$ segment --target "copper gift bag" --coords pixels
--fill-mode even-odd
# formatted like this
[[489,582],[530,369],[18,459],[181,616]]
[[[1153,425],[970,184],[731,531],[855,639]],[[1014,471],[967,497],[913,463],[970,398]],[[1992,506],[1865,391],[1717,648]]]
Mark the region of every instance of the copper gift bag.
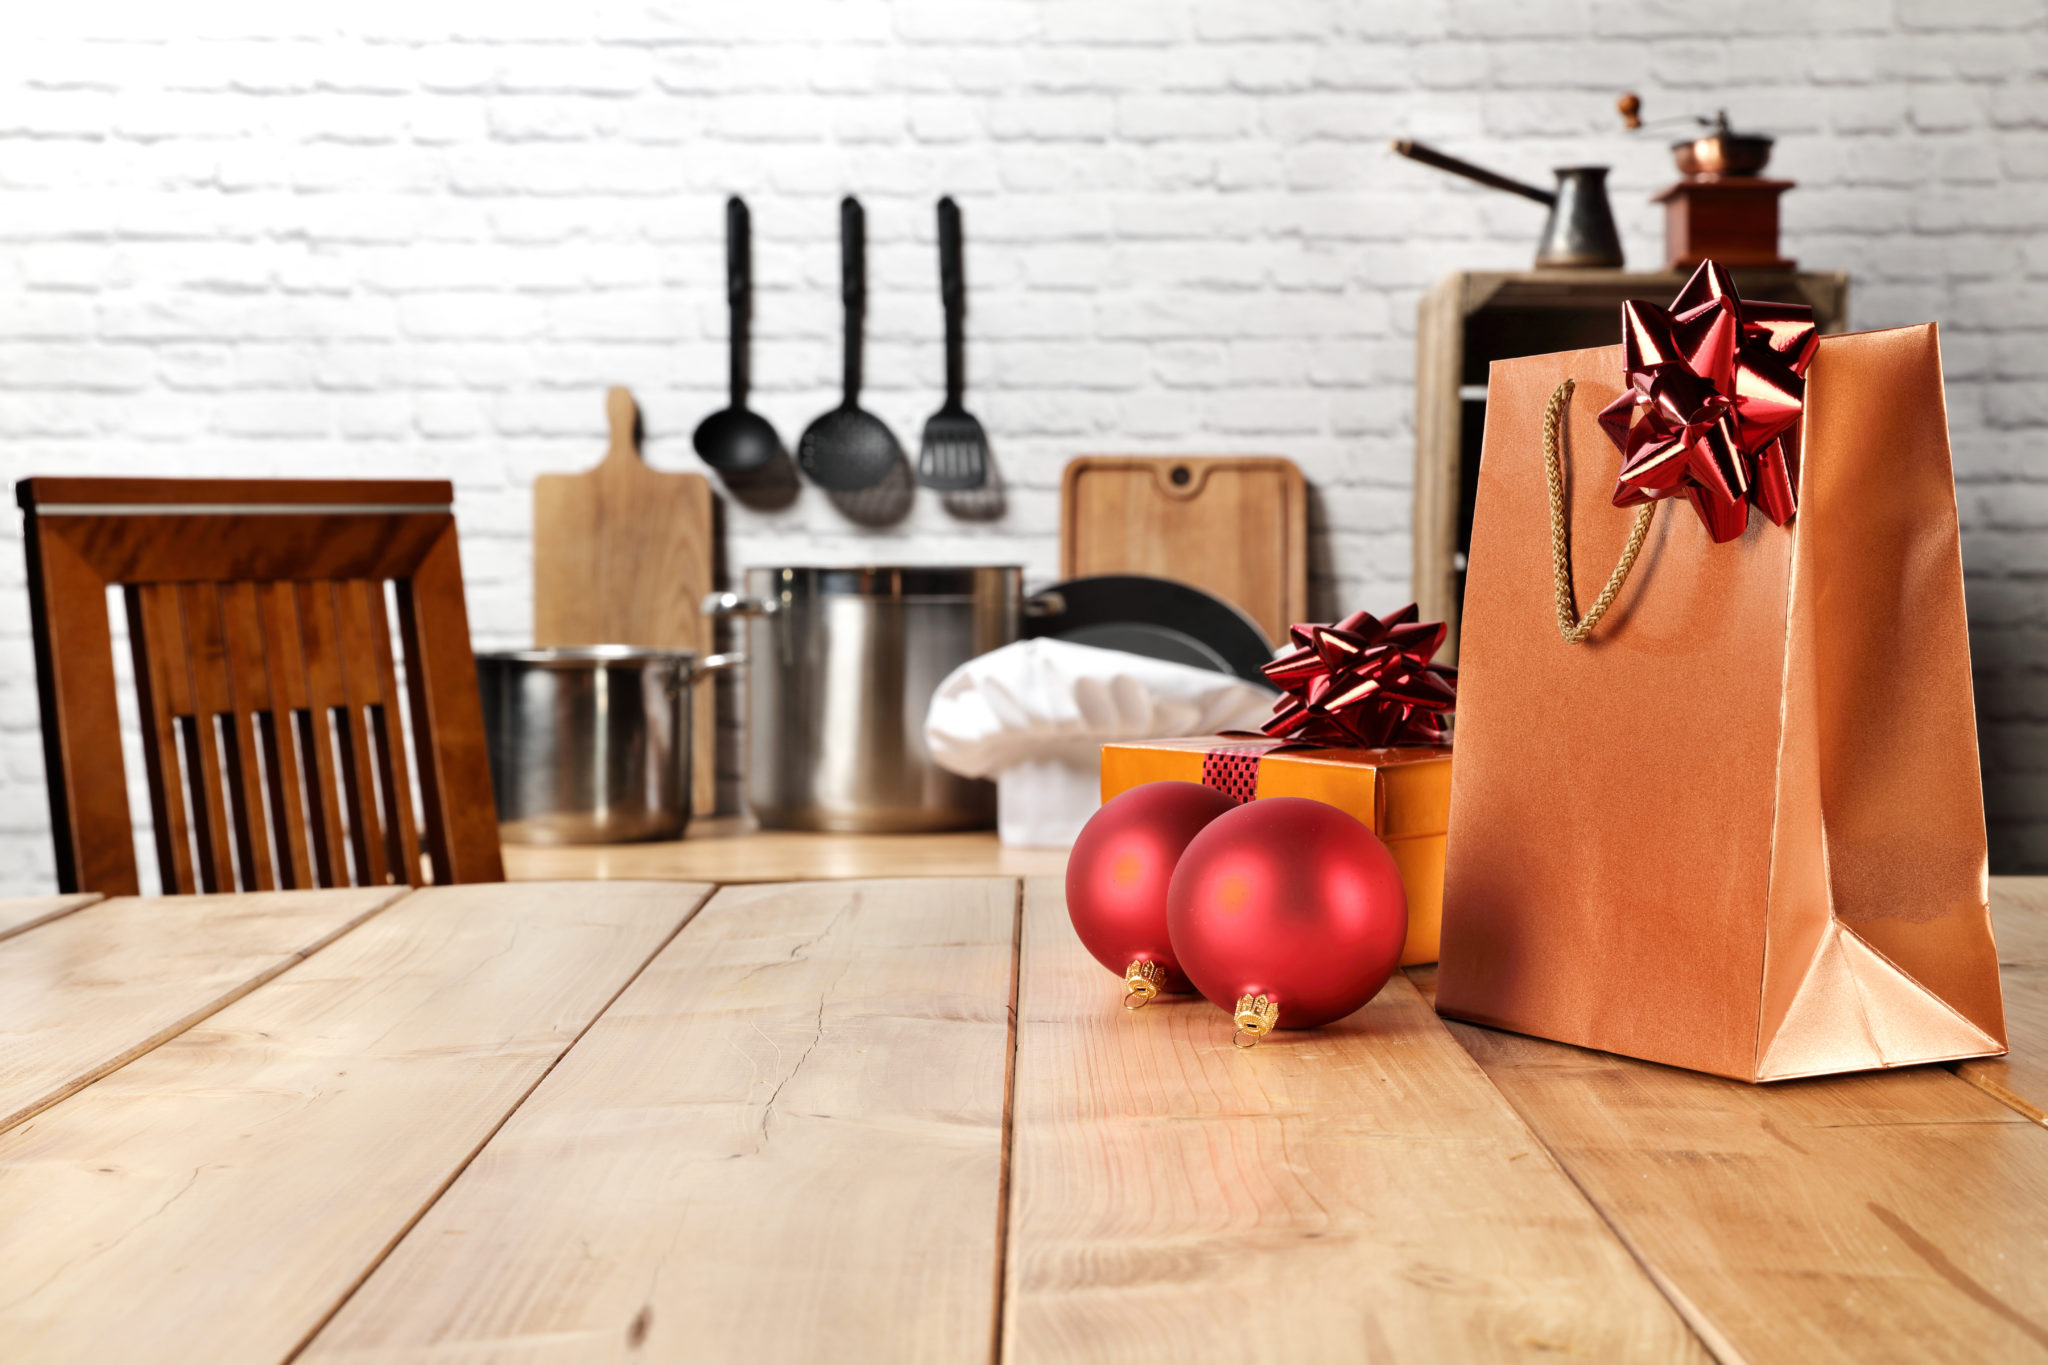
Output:
[[1988,919],[1986,854],[1956,512],[1936,330],[1928,325],[1821,339],[1806,374],[1802,449],[1790,475],[1798,503],[1783,527],[1758,514],[1721,544],[1683,497],[1660,503],[1632,572],[1583,643],[1563,638],[1543,433],[1546,410],[1567,379],[1558,443],[1577,610],[1587,610],[1632,533],[1633,516],[1615,505],[1618,450],[1599,418],[1626,385],[1621,345],[1494,364],[1464,608],[1455,771],[1450,811],[1438,1010],[1460,1019],[1755,1082],[2002,1053],[2005,1048],[1997,965]]

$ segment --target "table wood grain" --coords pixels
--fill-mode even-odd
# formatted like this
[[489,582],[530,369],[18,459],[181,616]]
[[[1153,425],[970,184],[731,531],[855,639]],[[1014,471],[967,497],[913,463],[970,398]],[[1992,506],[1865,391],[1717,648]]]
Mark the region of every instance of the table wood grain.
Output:
[[236,1000],[396,900],[403,888],[331,890],[159,898],[118,898],[38,921],[0,944],[0,1118],[0,1131],[12,1126]]
[[2012,1058],[1756,1087],[1438,1020],[1427,1008],[1432,972],[1418,968],[1349,1021],[1236,1051],[1223,1013],[1193,1000],[1123,1012],[1118,985],[1072,939],[1055,879],[978,878],[744,885],[718,891],[675,880],[463,887],[416,893],[370,910],[336,901],[295,920],[263,897],[100,903],[55,917],[2,905],[0,1079],[59,1054],[84,1085],[0,1134],[0,1358],[13,1361],[367,1362],[999,1359],[1017,1365],[1097,1359],[1784,1361],[2048,1359],[2047,882],[1993,882]]
[[2006,1057],[1958,1063],[1957,1073],[2032,1119],[2048,1125],[2048,877],[1994,879],[1992,904],[1994,932],[1999,951],[2010,1054]]
[[987,1357],[994,1320],[1017,891],[1014,881],[977,880],[725,888],[603,1018],[311,1347],[305,1362],[689,1360],[952,1362]]
[[1365,1009],[1319,1031],[1275,1034],[1249,1051],[1233,1047],[1230,1016],[1197,997],[1166,998],[1135,1012],[1120,1008],[1120,981],[1088,956],[1071,929],[1058,882],[1028,882],[1018,1037],[1005,1356],[1014,1361],[1263,1360],[1304,1362],[1364,1360],[1503,1361],[1553,1354],[1563,1359],[1697,1361],[1708,1359],[1683,1321],[1402,976]]
[[11,1361],[171,1361],[205,1365],[268,1365],[292,1354],[417,1218],[581,1032],[688,918],[709,888],[643,883],[592,897],[576,887],[479,885],[422,890],[256,992],[0,1139],[0,1353]]
[[1447,1021],[1447,1025],[1722,1360],[1814,1362],[2014,1360],[2048,1352],[2048,1131],[1938,1065],[1757,1086]]

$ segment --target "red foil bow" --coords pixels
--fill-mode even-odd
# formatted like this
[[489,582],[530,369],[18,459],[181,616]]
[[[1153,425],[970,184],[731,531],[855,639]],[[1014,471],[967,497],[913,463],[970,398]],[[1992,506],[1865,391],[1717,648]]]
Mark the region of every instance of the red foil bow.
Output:
[[1796,510],[1798,432],[1806,374],[1818,342],[1811,307],[1799,304],[1744,302],[1725,267],[1709,260],[1701,264],[1668,310],[1636,299],[1621,305],[1628,388],[1598,419],[1624,455],[1613,504],[1624,507],[1682,494],[1691,502],[1716,543],[1732,540],[1745,531],[1752,501],[1778,526],[1789,522]]
[[1417,605],[1411,604],[1382,621],[1361,610],[1332,625],[1294,625],[1289,632],[1296,647],[1263,667],[1263,673],[1284,691],[1263,731],[1291,742],[1370,747],[1448,743],[1445,719],[1455,706],[1455,669],[1429,662],[1448,634],[1444,623],[1419,623]]

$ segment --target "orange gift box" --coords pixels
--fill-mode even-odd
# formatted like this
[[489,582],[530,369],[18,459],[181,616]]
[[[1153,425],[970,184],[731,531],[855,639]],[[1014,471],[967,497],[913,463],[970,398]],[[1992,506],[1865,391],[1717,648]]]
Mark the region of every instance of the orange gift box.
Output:
[[1399,869],[1408,902],[1408,929],[1401,960],[1403,966],[1434,962],[1438,955],[1450,789],[1451,749],[1421,746],[1376,749],[1308,747],[1271,740],[1212,736],[1106,744],[1102,747],[1101,796],[1105,802],[1131,788],[1154,781],[1177,780],[1209,785],[1244,800],[1281,796],[1305,797],[1338,807],[1370,827],[1388,847]]

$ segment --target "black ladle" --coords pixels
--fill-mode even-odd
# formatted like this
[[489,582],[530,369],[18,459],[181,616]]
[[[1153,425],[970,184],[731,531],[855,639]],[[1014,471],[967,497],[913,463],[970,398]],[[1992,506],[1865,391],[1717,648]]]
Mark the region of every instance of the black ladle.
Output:
[[858,201],[849,195],[841,203],[842,289],[845,319],[843,395],[841,405],[814,420],[802,435],[797,454],[798,465],[819,487],[838,492],[858,491],[882,483],[903,458],[899,444],[885,423],[857,405],[861,380],[861,334],[864,305],[864,213]]
[[729,406],[704,418],[694,433],[693,444],[701,459],[726,475],[761,470],[776,458],[782,448],[780,438],[767,420],[747,408],[750,297],[751,290],[750,215],[743,201],[735,195],[727,202],[727,265],[729,310],[730,386]]

